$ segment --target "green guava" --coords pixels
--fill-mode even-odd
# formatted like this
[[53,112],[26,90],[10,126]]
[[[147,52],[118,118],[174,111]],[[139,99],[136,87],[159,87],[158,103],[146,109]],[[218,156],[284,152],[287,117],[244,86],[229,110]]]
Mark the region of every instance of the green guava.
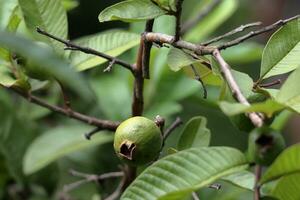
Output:
[[158,158],[160,152],[162,147],[163,140],[161,132],[158,126],[151,120],[144,117],[133,117],[126,120],[119,125],[115,133],[114,140],[114,149],[117,155],[120,159],[128,164],[135,166],[142,165],[146,164]]
[[285,146],[285,142],[283,137],[282,134],[268,127],[260,127],[262,128],[257,128],[252,131],[249,136],[248,145],[248,157],[250,161],[250,162],[254,162],[258,164],[266,166],[270,165],[283,150],[284,150]]

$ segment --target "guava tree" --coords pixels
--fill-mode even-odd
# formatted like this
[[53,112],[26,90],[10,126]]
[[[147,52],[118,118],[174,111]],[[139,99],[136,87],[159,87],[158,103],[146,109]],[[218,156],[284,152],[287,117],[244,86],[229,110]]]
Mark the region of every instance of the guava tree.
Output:
[[[74,0],[0,0],[0,7],[0,104],[0,187],[0,199],[122,199],[126,200],[155,199],[267,199],[298,200],[300,196],[300,145],[296,144],[288,147],[281,132],[292,113],[300,113],[300,89],[299,85],[300,71],[300,19],[299,15],[264,26],[259,22],[245,24],[214,37],[217,28],[221,26],[238,7],[238,0],[184,0],[125,0],[99,11],[99,23],[119,20],[127,23],[127,29],[113,29],[71,40],[68,39],[68,27],[67,12],[78,6]],[[238,136],[247,141],[248,147],[245,152],[222,141],[230,130],[220,128],[218,132],[209,130],[207,123],[215,127],[221,126],[219,121],[210,121],[200,108],[208,107],[212,113],[223,112],[239,131]],[[236,60],[243,63],[255,62],[259,72],[255,81],[246,73],[237,70]],[[264,48],[248,39],[268,32],[274,32]],[[210,145],[213,137],[222,138],[218,146]],[[185,123],[181,116],[191,116]],[[181,105],[188,104],[190,111]],[[88,173],[93,171],[102,172],[97,174]],[[176,133],[176,137],[171,138],[172,133]],[[176,132],[183,123],[181,130]]]

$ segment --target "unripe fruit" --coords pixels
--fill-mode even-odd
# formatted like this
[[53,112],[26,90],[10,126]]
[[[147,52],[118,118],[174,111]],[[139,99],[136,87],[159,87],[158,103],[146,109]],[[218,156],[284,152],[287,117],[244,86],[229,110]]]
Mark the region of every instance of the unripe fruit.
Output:
[[267,166],[271,164],[279,154],[283,151],[285,147],[285,143],[281,133],[277,132],[274,130],[268,127],[260,127],[262,128],[257,128],[252,131],[249,136],[248,147],[248,157],[251,162],[254,162],[258,164]]
[[118,127],[115,133],[114,142],[114,149],[119,158],[129,164],[134,166],[141,165],[148,163],[152,161],[158,157],[162,146],[163,140],[161,132],[159,128],[155,123],[155,122],[151,120],[144,117],[132,117],[121,123]]

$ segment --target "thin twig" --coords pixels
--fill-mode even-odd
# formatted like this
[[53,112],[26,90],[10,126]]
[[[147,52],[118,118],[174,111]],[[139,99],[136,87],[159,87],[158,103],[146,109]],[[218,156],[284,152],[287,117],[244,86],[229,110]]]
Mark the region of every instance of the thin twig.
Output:
[[83,173],[73,170],[70,171],[73,176],[77,176],[78,177],[83,178],[83,179],[70,184],[64,186],[63,193],[68,193],[73,190],[79,187],[84,184],[95,181],[102,181],[107,179],[123,177],[124,176],[124,172],[120,171],[121,172],[113,172],[105,173],[100,175],[96,175],[92,174],[93,175]]
[[96,128],[87,133],[84,134],[85,138],[88,140],[90,140],[92,136],[99,132],[99,131],[104,130],[102,128],[98,127],[96,127]]
[[243,25],[240,26],[231,31],[219,36],[212,39],[206,42],[201,43],[200,45],[202,45],[206,46],[210,44],[214,43],[223,39],[227,37],[231,36],[240,32],[242,32],[247,29],[252,27],[261,25],[263,23],[261,22],[253,22],[255,23],[251,23]]
[[[263,83],[259,84],[259,87],[266,88],[274,86],[282,83],[281,79],[277,79],[273,81],[268,83]],[[255,86],[257,86],[256,84]]]
[[[143,53],[142,66],[142,70],[143,78],[148,79],[150,79],[150,69],[149,71],[150,65],[150,55],[152,46],[152,42],[150,42],[144,39],[144,33],[142,36],[144,43]],[[154,23],[154,19],[153,19],[146,21],[146,25],[145,32],[152,32]]]
[[176,19],[176,23],[175,32],[174,42],[178,41],[180,39],[181,33],[181,19],[182,9],[182,5],[184,0],[176,0],[176,11],[174,15]]
[[71,110],[71,111],[58,106],[53,105],[49,104],[45,101],[35,96],[26,94],[15,89],[11,88],[8,88],[12,91],[13,91],[32,103],[48,109],[52,111],[63,115],[72,118],[83,122],[91,125],[96,126],[105,130],[115,131],[118,126],[121,123],[112,121],[106,120],[102,120],[94,117],[88,116],[78,112]]
[[195,80],[199,81],[201,83],[203,90],[203,98],[206,99],[207,97],[207,90],[204,84],[204,83],[201,78],[198,72],[192,63],[191,65],[190,65],[194,74],[195,78]]
[[261,177],[262,171],[262,167],[260,165],[256,165],[255,168],[255,181],[254,196],[254,200],[260,200],[260,188],[259,181]]
[[67,48],[64,49],[75,50],[80,51],[86,53],[86,54],[90,54],[104,58],[110,61],[114,61],[115,63],[120,65],[126,68],[132,72],[133,74],[133,66],[126,62],[122,60],[118,59],[114,57],[103,53],[91,48],[85,47],[80,46],[73,43],[67,40],[62,39],[55,36],[37,27],[36,30],[39,33],[43,35],[53,39],[66,45]]
[[189,30],[192,28],[204,18],[210,13],[211,13],[212,10],[218,6],[221,1],[222,0],[214,0],[200,12],[199,15],[194,18],[193,18],[182,25],[181,31],[181,35],[183,35]]
[[217,47],[219,50],[223,50],[229,47],[237,45],[246,40],[253,37],[263,33],[268,32],[275,29],[280,27],[291,21],[299,18],[300,16],[300,15],[296,15],[296,16],[283,20],[280,20],[276,22],[275,23],[257,30],[256,31],[252,31],[245,35],[228,42],[217,46]]
[[114,60],[110,61],[108,66],[102,71],[104,72],[110,72],[112,70],[113,66],[116,62],[117,61]]
[[166,131],[164,131],[164,136],[163,134],[164,142],[168,136],[178,127],[183,124],[183,123],[180,117],[177,117],[175,121],[170,125]]
[[252,31],[249,33],[245,35],[226,43],[218,45],[219,46],[209,46],[211,45],[206,46],[195,44],[183,40],[179,40],[175,42],[174,43],[175,38],[172,36],[166,34],[160,33],[152,33],[154,32],[146,33],[144,35],[146,40],[157,44],[161,46],[164,46],[164,44],[168,44],[173,46],[177,48],[189,50],[193,52],[197,55],[208,55],[213,54],[213,53],[216,49],[220,50],[220,51],[230,47],[235,46],[246,40],[263,33],[273,30],[282,26],[287,23],[300,17],[300,15],[298,15],[291,18],[284,20],[280,20],[273,24],[260,29],[256,31]]
[[195,191],[194,193],[193,191],[192,196],[193,200],[200,200],[200,199]]
[[[250,106],[249,102],[247,100],[243,95],[231,72],[230,66],[228,65],[221,55],[219,50],[216,49],[213,53],[213,55],[216,60],[219,64],[221,72],[228,85],[229,86],[234,97],[237,101],[245,105]],[[249,113],[248,116],[252,122],[256,127],[260,127],[263,125],[263,121],[259,115],[255,113]]]

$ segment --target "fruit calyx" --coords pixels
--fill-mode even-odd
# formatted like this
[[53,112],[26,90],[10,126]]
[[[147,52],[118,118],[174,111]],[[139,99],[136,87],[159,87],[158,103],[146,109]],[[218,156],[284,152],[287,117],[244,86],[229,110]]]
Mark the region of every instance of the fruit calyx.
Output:
[[136,147],[135,143],[134,143],[130,141],[126,140],[121,144],[120,149],[119,155],[131,161],[132,159],[133,161],[133,156],[136,149]]

